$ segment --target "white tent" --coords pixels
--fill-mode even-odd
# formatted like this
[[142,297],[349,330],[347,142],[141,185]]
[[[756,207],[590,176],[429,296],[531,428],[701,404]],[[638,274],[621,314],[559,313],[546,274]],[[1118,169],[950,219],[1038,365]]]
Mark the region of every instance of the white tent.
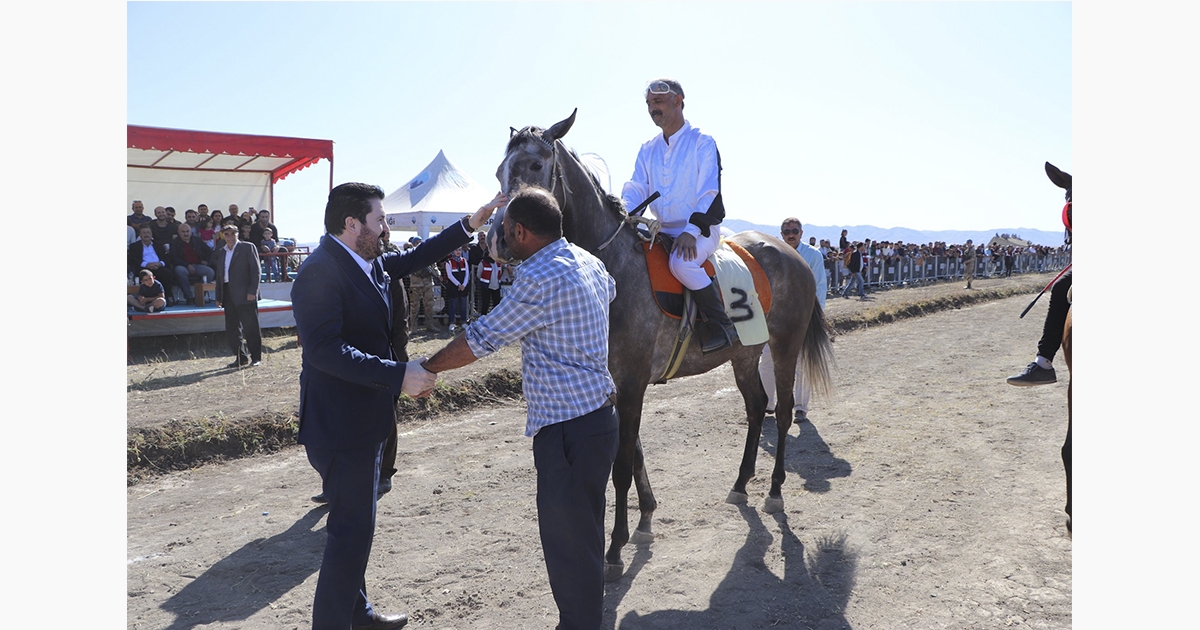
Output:
[[450,162],[440,150],[438,155],[416,176],[386,197],[383,202],[389,228],[394,231],[403,230],[416,231],[422,239],[428,238],[431,228],[437,231],[471,213],[492,199],[495,193],[472,179]]

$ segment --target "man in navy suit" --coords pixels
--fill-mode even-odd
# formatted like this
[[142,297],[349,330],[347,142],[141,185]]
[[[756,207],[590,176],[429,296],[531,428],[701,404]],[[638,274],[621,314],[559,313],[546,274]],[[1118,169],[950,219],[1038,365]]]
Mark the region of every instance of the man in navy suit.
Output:
[[495,209],[507,201],[503,195],[409,251],[382,254],[381,232],[387,229],[382,202],[384,194],[380,187],[349,182],[331,190],[324,217],[326,234],[300,267],[291,295],[302,355],[298,442],[306,447],[308,459],[321,476],[323,494],[328,502],[327,539],[313,604],[313,629],[393,630],[407,624],[407,615],[384,615],[375,611],[367,599],[364,578],[374,533],[378,482],[384,443],[395,424],[395,402],[400,393],[417,395],[433,388],[437,376],[420,368],[420,361],[398,362],[392,344],[391,277],[401,278],[440,260],[469,241],[470,233],[484,225]]

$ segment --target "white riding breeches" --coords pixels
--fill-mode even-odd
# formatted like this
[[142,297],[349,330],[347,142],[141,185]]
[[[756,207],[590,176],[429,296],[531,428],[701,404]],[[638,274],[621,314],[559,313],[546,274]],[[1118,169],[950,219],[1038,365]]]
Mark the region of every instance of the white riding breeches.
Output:
[[688,289],[693,291],[702,289],[711,284],[711,279],[701,266],[716,250],[720,244],[720,231],[714,227],[710,229],[710,234],[708,238],[698,235],[696,239],[696,257],[690,261],[684,261],[678,254],[673,252],[669,258],[669,268],[673,276],[677,279]]
[[[768,398],[767,408],[773,410],[776,406],[776,384],[774,366],[769,346],[764,344],[759,366],[759,374]],[[811,395],[811,390],[806,384],[803,378],[801,362],[798,357],[795,373],[794,396],[794,404],[793,411],[807,413]]]

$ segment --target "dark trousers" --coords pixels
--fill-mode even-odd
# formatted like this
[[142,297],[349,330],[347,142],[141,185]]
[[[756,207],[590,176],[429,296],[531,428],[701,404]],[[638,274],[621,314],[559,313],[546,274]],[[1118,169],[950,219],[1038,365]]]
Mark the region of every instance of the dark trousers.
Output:
[[490,289],[485,285],[480,285],[479,290],[479,314],[486,314],[501,300],[501,294],[499,289]]
[[533,450],[537,476],[537,508],[542,547],[552,592],[559,611],[559,628],[563,630],[598,629],[602,622],[604,589],[603,572],[605,493],[618,445],[619,421],[615,407],[607,405],[598,410],[571,420],[541,428],[534,437]]
[[240,360],[261,361],[262,350],[261,333],[259,324],[257,303],[235,304],[225,301],[224,308],[226,339],[232,352]]
[[1050,290],[1050,300],[1042,336],[1038,344],[1038,354],[1051,362],[1061,346],[1067,313],[1070,307],[1067,297],[1067,293],[1072,283],[1072,271],[1069,271],[1057,280]]
[[382,447],[380,442],[372,447],[353,449],[328,449],[305,445],[309,462],[322,478],[322,490],[328,500],[329,511],[326,525],[327,539],[317,583],[313,606],[313,630],[331,629],[345,630],[356,624],[367,624],[372,610],[366,595],[365,576],[375,527],[376,509],[376,486],[379,477]]
[[380,469],[380,479],[391,479],[398,471],[395,464],[397,454],[398,438],[398,431],[397,422],[393,422],[391,430],[387,439],[384,443]]
[[464,324],[468,321],[469,312],[468,311],[468,301],[466,295],[458,297],[451,297],[446,299],[447,305],[448,325],[454,325],[456,322]]

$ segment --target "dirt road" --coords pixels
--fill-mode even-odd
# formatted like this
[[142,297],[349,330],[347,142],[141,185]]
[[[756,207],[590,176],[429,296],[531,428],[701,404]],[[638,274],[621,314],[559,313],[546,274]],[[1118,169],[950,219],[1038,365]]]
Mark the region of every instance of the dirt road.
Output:
[[[727,366],[708,374],[652,388],[648,395],[642,435],[650,478],[658,500],[655,543],[625,546],[626,577],[607,586],[605,628],[1070,628],[1072,603],[1071,542],[1063,525],[1064,482],[1058,453],[1066,428],[1065,382],[1038,388],[1010,388],[1002,379],[1028,362],[1044,314],[1045,299],[1021,320],[1027,295],[844,334],[835,341],[837,393],[812,405],[812,423],[794,426],[788,437],[786,513],[770,516],[761,511],[776,439],[768,418],[748,507],[723,503],[735,476],[745,432],[741,401]],[[367,583],[372,600],[383,612],[408,611],[416,628],[553,628],[556,618],[537,539],[531,442],[522,436],[523,405],[510,405],[403,427],[395,489],[381,500]],[[320,486],[300,447],[155,478],[128,488],[128,628],[306,628],[324,541],[323,510],[308,501]]]

